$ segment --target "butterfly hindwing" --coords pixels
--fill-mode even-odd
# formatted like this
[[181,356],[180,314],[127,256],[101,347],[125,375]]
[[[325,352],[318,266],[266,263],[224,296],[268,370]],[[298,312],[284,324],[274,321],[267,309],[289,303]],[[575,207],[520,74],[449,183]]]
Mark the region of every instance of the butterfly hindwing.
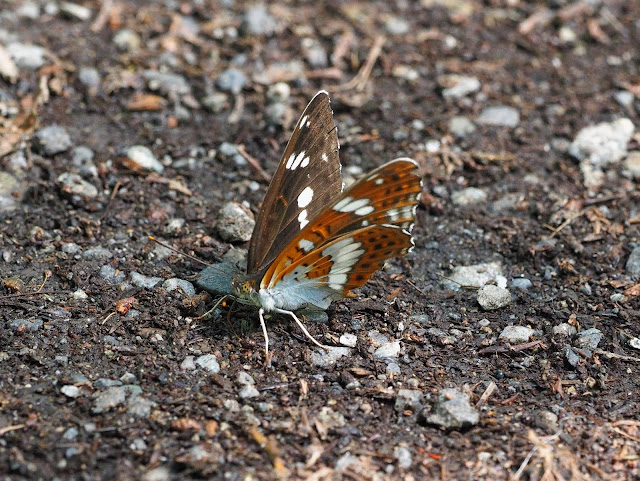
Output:
[[282,271],[278,277],[268,287],[275,297],[279,295],[291,300],[292,304],[303,304],[303,300],[322,308],[327,308],[331,301],[347,296],[351,290],[360,287],[365,284],[375,271],[379,270],[388,258],[405,255],[413,246],[411,233],[396,225],[375,225],[362,228],[335,238],[323,246],[302,257]]
[[314,217],[335,198],[339,195],[342,189],[341,169],[338,155],[339,143],[327,92],[321,91],[313,98],[304,111],[295,127],[278,167],[268,188],[256,221],[249,247],[248,262],[248,273],[253,274],[264,270],[287,246],[308,223]]
[[417,165],[412,159],[402,158],[387,163],[371,172],[347,189],[301,231],[271,265],[263,277],[262,286],[273,286],[283,271],[313,250],[318,249],[330,240],[363,227],[385,224],[398,226],[410,232],[414,221],[416,204],[421,191],[421,178],[417,171]]

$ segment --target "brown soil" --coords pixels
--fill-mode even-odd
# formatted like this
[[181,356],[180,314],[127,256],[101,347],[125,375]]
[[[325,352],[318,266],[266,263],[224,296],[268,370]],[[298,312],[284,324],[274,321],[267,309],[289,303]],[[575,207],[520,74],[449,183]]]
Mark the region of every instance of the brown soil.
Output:
[[[0,26],[22,43],[42,45],[50,54],[38,71],[21,68],[15,83],[0,79],[0,95],[22,103],[23,124],[4,119],[3,134],[14,152],[24,152],[27,167],[16,173],[7,154],[1,165],[27,187],[16,209],[3,212],[0,313],[0,480],[289,479],[616,480],[640,479],[640,352],[628,343],[640,334],[637,290],[624,265],[639,236],[637,183],[611,166],[605,186],[589,195],[578,164],[561,146],[585,126],[626,116],[640,126],[640,2],[614,1],[591,7],[588,2],[440,1],[414,2],[277,2],[268,7],[277,24],[273,35],[249,35],[240,24],[251,2],[84,2],[93,11],[89,20],[41,11],[35,20],[17,16],[20,2],[4,3]],[[98,273],[106,264],[125,274],[188,279],[202,268],[182,255],[163,256],[146,238],[150,233],[207,262],[217,262],[230,247],[212,229],[219,207],[228,199],[246,203],[255,212],[268,185],[259,173],[211,151],[224,142],[239,144],[271,174],[290,134],[291,123],[275,128],[267,119],[267,89],[281,79],[292,87],[289,115],[293,121],[313,94],[323,87],[331,93],[340,138],[342,164],[368,170],[400,154],[414,157],[424,170],[425,190],[417,216],[415,252],[376,275],[354,298],[333,303],[327,323],[308,323],[313,336],[335,346],[344,332],[358,335],[354,353],[323,369],[310,362],[313,348],[290,320],[275,318],[269,322],[273,367],[263,368],[263,340],[255,311],[233,308],[218,319],[192,320],[211,305],[211,297],[110,282]],[[510,288],[514,301],[499,310],[482,311],[474,289],[447,290],[441,284],[454,266],[477,264],[499,260],[508,280],[525,275],[533,284],[528,290]],[[77,172],[70,151],[44,155],[29,141],[32,131],[54,124],[65,127],[74,145],[93,149],[98,176],[84,177],[100,191],[92,198],[65,195],[56,180],[63,172]],[[468,393],[481,418],[474,427],[447,432],[424,422],[420,407],[395,409],[400,389],[421,389],[427,413],[440,391],[449,386]],[[448,120],[460,114],[475,120],[484,108],[507,104],[521,112],[517,128],[482,125],[460,141],[449,133]],[[250,81],[215,114],[200,104],[233,59]],[[597,350],[571,366],[564,357],[573,340],[554,335],[551,328],[563,323],[604,333]],[[145,415],[131,413],[133,394],[110,409],[95,413],[97,398],[109,388],[104,379],[133,385],[152,408]],[[131,145],[147,145],[159,159],[172,158],[161,175],[132,170],[120,154]],[[400,375],[385,374],[388,362],[374,358],[370,330],[401,340]],[[191,93],[152,92],[141,74],[146,69],[171,71],[186,78]],[[480,91],[460,99],[443,99],[444,73],[471,76],[481,81]],[[497,337],[510,324],[533,327],[536,341],[513,350]],[[221,367],[218,374],[180,369],[185,357],[215,354]],[[470,185],[489,193],[486,203],[456,207],[448,195]],[[314,39],[333,59],[326,68],[308,64],[304,38]],[[350,84],[383,33],[386,37],[372,70],[355,89]],[[139,50],[118,50],[112,38],[127,27],[141,38]],[[254,378],[259,397],[242,398],[237,377],[242,370]],[[95,67],[102,81],[93,92],[78,78],[81,67]],[[273,73],[268,66],[301,60],[305,71],[292,76]],[[627,108],[614,100],[614,93],[625,89],[637,95]],[[159,95],[145,100],[146,111],[130,106],[137,95]],[[176,233],[167,233],[168,221],[179,217],[186,221]],[[111,253],[110,259],[84,255],[99,246]],[[507,194],[516,194],[505,210],[494,205]],[[442,148],[432,155],[423,146],[435,138]],[[101,3],[108,5],[104,24],[96,23]],[[394,18],[410,28],[395,35]],[[180,23],[185,17],[200,26],[198,32]],[[68,242],[79,245],[79,253],[62,251]],[[79,387],[76,397],[66,395],[63,386]],[[88,299],[72,296],[80,288]]]

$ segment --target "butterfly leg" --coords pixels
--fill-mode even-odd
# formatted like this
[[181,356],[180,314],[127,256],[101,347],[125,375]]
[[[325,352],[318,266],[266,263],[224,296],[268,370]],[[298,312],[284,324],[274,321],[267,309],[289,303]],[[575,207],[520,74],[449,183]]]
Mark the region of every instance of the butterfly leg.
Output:
[[308,331],[303,324],[299,319],[294,312],[277,308],[275,308],[274,311],[279,313],[284,314],[291,316],[307,337],[317,346],[323,349],[327,350],[328,348],[322,344],[317,341]]
[[259,318],[264,337],[265,341],[265,366],[270,368],[271,364],[271,360],[269,352],[269,340],[265,322],[264,319],[264,309],[260,307],[259,312]]

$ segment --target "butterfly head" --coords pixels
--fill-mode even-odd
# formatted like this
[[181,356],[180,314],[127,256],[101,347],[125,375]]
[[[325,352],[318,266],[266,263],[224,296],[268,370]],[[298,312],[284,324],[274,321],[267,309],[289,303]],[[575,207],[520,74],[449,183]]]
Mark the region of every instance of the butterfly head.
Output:
[[231,284],[234,295],[239,299],[244,300],[248,300],[255,304],[258,298],[258,292],[256,288],[257,284],[256,279],[248,276],[240,275],[242,276],[237,276],[231,280]]

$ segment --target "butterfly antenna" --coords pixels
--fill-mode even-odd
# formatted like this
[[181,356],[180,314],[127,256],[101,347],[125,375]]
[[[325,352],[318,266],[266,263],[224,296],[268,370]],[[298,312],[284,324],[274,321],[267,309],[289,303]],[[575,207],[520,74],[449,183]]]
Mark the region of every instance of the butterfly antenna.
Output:
[[194,261],[207,266],[210,267],[212,266],[208,263],[188,254],[178,250],[175,248],[165,243],[160,241],[153,236],[148,235],[148,239],[153,242],[173,252],[186,257]]

